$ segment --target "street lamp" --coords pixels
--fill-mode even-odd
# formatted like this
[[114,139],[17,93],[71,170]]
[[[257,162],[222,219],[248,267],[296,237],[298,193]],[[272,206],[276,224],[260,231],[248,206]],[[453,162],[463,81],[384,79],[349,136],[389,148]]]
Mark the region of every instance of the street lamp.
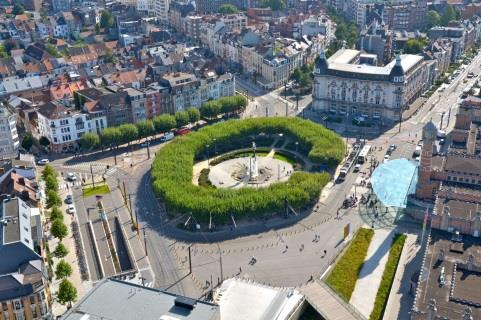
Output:
[[297,141],[295,142],[296,150],[296,158],[297,156],[298,150],[298,146],[299,142]]
[[213,138],[214,150],[214,156],[218,155],[217,154],[216,147],[216,138]]
[[209,167],[209,151],[210,145],[208,144],[206,145],[207,151],[207,161]]

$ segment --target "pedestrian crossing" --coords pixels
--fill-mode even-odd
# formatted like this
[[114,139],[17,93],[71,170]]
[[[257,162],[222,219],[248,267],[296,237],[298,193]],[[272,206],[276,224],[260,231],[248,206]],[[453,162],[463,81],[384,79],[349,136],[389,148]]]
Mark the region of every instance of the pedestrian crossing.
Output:
[[81,180],[84,178],[90,178],[92,174],[106,178],[106,179],[119,173],[119,169],[111,164],[102,163],[94,162],[96,163],[84,162],[85,163],[69,164],[65,164],[61,166],[60,170],[65,173],[69,172],[73,172],[80,176]]

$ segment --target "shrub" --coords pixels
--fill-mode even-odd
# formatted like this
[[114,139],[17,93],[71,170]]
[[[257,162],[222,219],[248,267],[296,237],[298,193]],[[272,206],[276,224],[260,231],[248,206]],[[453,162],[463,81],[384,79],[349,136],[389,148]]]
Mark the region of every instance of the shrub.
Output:
[[344,299],[349,302],[357,281],[359,273],[364,263],[368,248],[374,233],[373,229],[360,229],[343,255],[336,264],[326,281],[326,283]]
[[272,134],[281,132],[295,137],[305,145],[310,147],[309,157],[312,161],[332,164],[336,164],[341,161],[344,151],[343,141],[334,133],[310,121],[294,118],[254,118],[243,120],[231,120],[203,128],[186,136],[178,137],[159,151],[152,166],[153,188],[157,195],[163,198],[170,209],[175,212],[186,213],[192,213],[199,221],[208,221],[210,213],[219,221],[226,221],[231,214],[237,217],[249,215],[257,215],[282,210],[284,206],[284,199],[287,198],[290,204],[295,207],[303,206],[317,197],[324,186],[331,178],[327,173],[317,174],[311,174],[304,172],[295,172],[287,183],[276,183],[261,189],[245,188],[233,190],[208,188],[192,185],[192,167],[194,163],[194,159],[206,154],[205,146],[215,143],[218,150],[225,146],[237,145],[240,141],[246,142],[250,141],[249,136],[261,133]]

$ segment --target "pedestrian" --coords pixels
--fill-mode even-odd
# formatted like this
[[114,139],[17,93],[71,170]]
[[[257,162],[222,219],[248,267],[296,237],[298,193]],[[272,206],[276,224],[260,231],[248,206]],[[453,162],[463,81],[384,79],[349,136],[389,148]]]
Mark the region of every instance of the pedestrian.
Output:
[[242,271],[242,268],[240,266],[239,268],[239,273],[243,272]]
[[324,250],[323,253],[324,251],[324,256],[326,256],[327,252],[327,250],[325,248]]
[[288,245],[286,245],[285,249],[288,250]]

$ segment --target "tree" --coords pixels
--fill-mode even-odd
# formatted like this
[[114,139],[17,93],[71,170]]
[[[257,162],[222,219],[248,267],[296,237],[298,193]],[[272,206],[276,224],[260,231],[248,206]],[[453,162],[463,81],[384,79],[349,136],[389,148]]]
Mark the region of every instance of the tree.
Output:
[[261,7],[270,7],[273,11],[277,11],[282,10],[285,8],[285,2],[282,0],[262,0],[261,3]]
[[47,191],[47,198],[46,200],[47,208],[51,208],[54,206],[59,206],[62,204],[62,200],[61,199],[55,190],[51,190]]
[[53,167],[51,165],[47,164],[44,168],[42,172],[42,179],[46,179],[50,176],[57,177],[57,173]]
[[228,4],[224,4],[219,8],[218,13],[223,14],[234,14],[239,12],[239,10],[234,5]]
[[177,125],[180,127],[187,125],[189,122],[189,113],[186,111],[179,111],[175,113],[175,117]]
[[48,138],[44,136],[42,136],[41,138],[40,136],[39,143],[40,145],[46,148],[47,147],[50,145],[50,142]]
[[84,134],[83,134],[79,141],[80,144],[82,148],[88,151],[92,150],[99,146],[100,144],[100,138],[98,134],[89,132]]
[[217,116],[221,111],[221,106],[219,102],[215,100],[210,100],[212,101],[208,101],[201,106],[200,111],[202,117],[207,118],[213,118]]
[[107,48],[103,57],[104,62],[107,63],[114,63],[114,64],[118,62],[118,60],[116,56],[114,55],[113,51],[109,48]]
[[59,53],[59,52],[56,46],[50,43],[48,43],[45,47],[45,51],[54,57],[59,58],[63,56]]
[[9,55],[10,55],[12,50],[17,48],[17,42],[13,39],[8,39],[3,42],[3,45],[5,49],[8,54]]
[[200,112],[197,108],[191,107],[186,109],[187,112],[189,117],[189,122],[194,123],[200,120]]
[[59,279],[65,279],[72,275],[72,268],[69,263],[68,263],[63,259],[61,260],[60,260],[56,267],[56,272],[55,270],[56,278]]
[[426,27],[427,29],[431,29],[432,27],[439,26],[441,23],[441,17],[438,12],[437,12],[433,10],[429,10],[427,13],[426,18]]
[[101,16],[100,23],[100,27],[103,28],[109,28],[113,26],[114,24],[114,18],[112,14],[108,11],[102,11]]
[[160,133],[164,133],[167,132],[176,127],[177,123],[176,124],[175,116],[168,114],[163,114],[158,116],[153,119],[153,122],[156,132]]
[[[63,258],[68,255],[69,251],[68,250],[62,242],[60,242],[56,247],[53,253],[57,258]],[[57,267],[58,269],[58,266]]]
[[68,234],[68,229],[66,225],[61,220],[57,219],[52,222],[51,229],[51,233],[54,237],[59,239],[61,240],[67,236]]
[[19,3],[17,1],[14,5],[12,12],[13,15],[19,15],[24,13],[25,11],[24,7]]
[[123,124],[118,127],[119,130],[121,134],[121,139],[122,143],[126,143],[130,144],[130,142],[138,138],[138,131],[137,127],[133,124]]
[[409,54],[417,54],[422,52],[424,48],[425,44],[425,42],[421,39],[409,39],[405,44],[404,49],[404,53]]
[[46,190],[49,191],[54,190],[52,191],[58,192],[58,189],[59,187],[57,178],[53,176],[47,176],[45,180]]
[[28,151],[30,150],[33,144],[33,138],[32,134],[27,132],[24,136],[21,143],[21,146]]
[[109,127],[107,128],[106,128],[100,132],[100,140],[101,144],[105,147],[111,147],[116,146],[120,143],[121,139],[121,134],[120,130],[116,127]]
[[456,10],[453,6],[448,4],[445,9],[443,14],[441,18],[441,23],[443,26],[447,26],[448,25],[450,21],[456,20],[458,15]]
[[138,134],[140,138],[144,138],[152,135],[155,133],[155,129],[152,121],[150,120],[143,120],[136,123],[136,126],[138,130]]
[[73,285],[71,282],[66,279],[63,279],[60,284],[59,286],[59,290],[57,296],[58,301],[62,304],[68,303],[70,307],[72,301],[73,303],[77,298],[77,290]]
[[56,206],[52,206],[50,213],[50,221],[59,220],[63,221],[64,216],[63,215],[62,211]]

